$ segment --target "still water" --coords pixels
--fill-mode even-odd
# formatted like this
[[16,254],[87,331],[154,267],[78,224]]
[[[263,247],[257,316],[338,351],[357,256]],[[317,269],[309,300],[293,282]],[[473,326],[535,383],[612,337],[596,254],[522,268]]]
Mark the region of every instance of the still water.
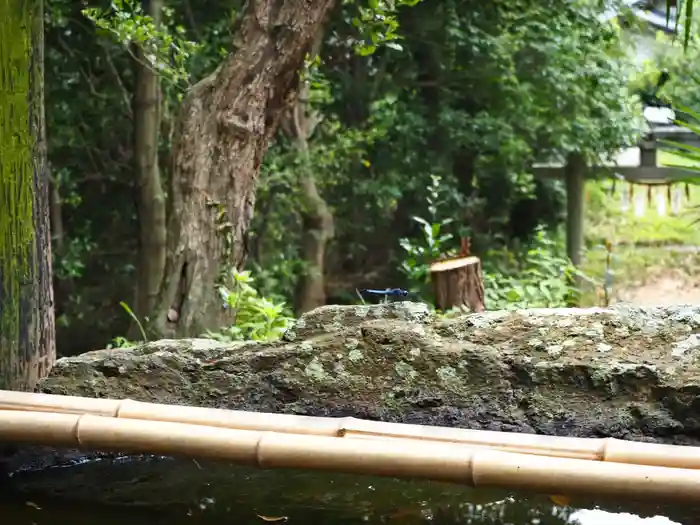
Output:
[[150,457],[91,461],[74,466],[14,474],[0,489],[0,524],[5,525],[240,525],[290,524],[339,525],[364,524],[413,525],[425,524],[464,525],[700,525],[700,508],[665,507],[648,501],[645,506],[587,501],[542,495],[522,495],[506,491],[474,490],[461,486],[380,478],[282,470],[265,471],[224,464]]

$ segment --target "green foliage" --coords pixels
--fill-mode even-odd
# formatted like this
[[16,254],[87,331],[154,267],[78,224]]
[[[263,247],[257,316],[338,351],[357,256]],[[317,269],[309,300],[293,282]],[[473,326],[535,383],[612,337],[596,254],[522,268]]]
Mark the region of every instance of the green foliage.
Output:
[[600,21],[600,7],[596,2],[580,1],[564,2],[557,7],[524,1],[516,2],[525,12],[523,19],[514,16],[515,5],[508,4],[508,11],[500,14],[505,31],[490,43],[495,60],[487,68],[502,79],[489,96],[501,98],[499,118],[509,124],[503,131],[484,121],[485,132],[508,139],[513,145],[499,154],[508,156],[533,149],[536,155],[565,155],[572,152],[582,152],[592,161],[617,151],[621,146],[634,144],[638,138],[642,121],[639,105],[627,90],[627,80],[634,71],[617,31],[612,24]]
[[359,30],[362,41],[355,45],[355,51],[362,56],[367,56],[372,54],[382,45],[399,50],[403,48],[396,42],[401,38],[398,32],[399,26],[397,15],[397,9],[401,6],[413,6],[422,0],[367,0],[367,6],[362,5],[356,0],[343,0],[343,4],[347,6],[355,6],[356,14],[352,18],[352,25]]
[[[269,297],[280,295],[288,300],[293,296],[297,279],[305,270],[305,264],[299,257],[300,239],[303,227],[300,211],[303,197],[299,183],[299,178],[308,163],[315,176],[320,191],[325,195],[338,195],[338,199],[331,203],[342,227],[346,219],[343,213],[351,208],[358,213],[364,205],[363,201],[353,204],[352,195],[343,196],[348,180],[345,175],[352,173],[359,167],[368,170],[367,150],[382,137],[383,129],[379,127],[356,129],[345,126],[332,114],[327,114],[324,119],[317,127],[309,146],[307,159],[302,157],[287,137],[279,134],[276,141],[271,144],[261,170],[257,195],[258,204],[251,233],[251,255],[250,268],[254,270],[262,294]],[[322,77],[315,77],[310,94],[312,108],[323,109],[325,105],[325,92],[327,85]],[[371,199],[379,198],[385,189],[381,182],[358,179],[355,184],[371,186]],[[359,218],[359,224],[371,231],[367,218]],[[350,252],[363,249],[354,245],[344,248]]]
[[[676,25],[676,31],[680,24],[683,28],[683,43],[684,47],[688,47],[692,34],[695,29],[694,24],[698,24],[693,15],[694,0],[685,0],[680,7],[680,16],[678,18]],[[678,2],[673,0],[666,0],[666,16],[669,18],[671,8],[675,6],[678,10]],[[682,26],[680,23],[682,20]]]
[[[225,308],[233,313],[234,321],[232,325],[217,331],[208,331],[202,336],[224,342],[249,340],[258,341],[269,341],[277,339],[291,326],[293,319],[286,310],[284,303],[276,302],[261,296],[253,286],[254,280],[249,271],[240,272],[234,269],[231,273],[232,290],[222,285],[218,291]],[[130,348],[147,342],[148,338],[141,322],[128,305],[122,301],[120,306],[136,324],[140,331],[142,337],[142,341],[134,341],[122,336],[116,336],[106,348]]]
[[[234,269],[231,273],[231,289],[225,286],[220,286],[218,292],[223,302],[223,306],[233,314],[233,324],[216,331],[207,331],[203,336],[217,341],[226,342],[250,340],[257,341],[270,341],[278,339],[291,326],[293,319],[287,311],[283,302],[276,302],[260,295],[253,285],[255,281],[248,270],[240,272]],[[130,348],[148,341],[147,335],[141,322],[128,305],[124,302],[118,303],[138,327],[142,337],[142,341],[133,341],[121,336],[115,337],[106,348]]]
[[[603,7],[589,0],[491,2],[356,0],[340,2],[327,25],[321,55],[312,59],[302,78],[312,83],[309,103],[322,119],[309,142],[308,159],[303,159],[289,138],[280,132],[271,140],[260,175],[249,247],[249,268],[256,277],[257,294],[275,305],[290,301],[306,262],[300,259],[300,241],[305,227],[300,212],[304,199],[298,183],[304,170],[312,170],[319,190],[334,216],[336,234],[326,253],[326,285],[331,301],[353,296],[356,286],[390,286],[405,278],[417,289],[425,282],[425,266],[431,257],[455,250],[457,237],[468,233],[477,253],[513,244],[513,238],[526,245],[539,225],[554,229],[561,222],[563,189],[558,182],[535,180],[530,168],[534,160],[557,158],[581,150],[590,158],[602,157],[635,140],[639,107],[626,88],[631,65],[617,30],[599,17]],[[132,167],[132,133],[133,47],[140,44],[148,53],[149,64],[165,78],[160,154],[164,180],[169,178],[171,139],[182,85],[210,74],[233,49],[233,22],[245,8],[242,0],[197,3],[169,0],[159,29],[136,0],[72,2],[57,0],[47,4],[46,84],[49,155],[60,195],[65,234],[55,256],[57,271],[57,317],[64,320],[63,341],[85,341],[83,350],[101,343],[107,334],[124,332],[125,317],[115,305],[135,280],[136,227],[138,218]],[[438,181],[441,211],[434,216],[429,197]],[[232,338],[248,337],[249,328],[233,330]]]
[[[700,72],[696,66],[700,57],[700,36],[695,29],[682,44],[661,34],[657,37],[664,45],[658,48],[656,55],[645,65],[645,69],[638,83],[651,83],[658,75],[659,68],[666,70],[670,76],[668,83],[662,88],[660,95],[671,103],[676,113],[676,124],[700,136]],[[664,166],[681,168],[689,172],[684,182],[695,185],[700,185],[700,176],[691,173],[700,174],[700,148],[675,141],[663,140],[664,147],[662,151],[668,157],[662,162]]]
[[697,35],[693,35],[688,44],[688,48],[684,52],[680,42],[660,33],[656,37],[658,44],[654,49],[654,56],[644,64],[634,81],[634,87],[648,88],[656,83],[659,74],[662,69],[668,72],[669,80],[661,89],[659,95],[670,102],[675,106],[687,107],[695,111],[700,111],[700,98],[697,87],[700,83],[700,75],[697,69],[696,65],[700,56],[700,39]]
[[[691,5],[689,9],[682,13],[685,34],[683,42],[660,33],[655,37],[658,43],[653,57],[645,63],[642,70],[633,81],[633,88],[638,89],[647,89],[656,82],[661,70],[668,72],[669,80],[660,91],[659,97],[671,104],[676,114],[676,124],[700,136],[700,71],[697,66],[700,55],[700,34],[697,29],[697,14],[692,14],[692,2],[685,2]],[[694,185],[700,185],[700,147],[669,140],[662,140],[661,162],[664,166],[681,168],[687,171],[688,175],[682,182]]]
[[[668,147],[665,152],[672,155],[675,161],[670,161],[664,162],[664,166],[682,168],[688,172],[688,176],[682,181],[687,184],[696,186],[700,186],[700,148],[696,146],[675,141],[667,140],[663,141]],[[682,107],[678,108],[684,113],[685,118],[674,123],[693,132],[696,137],[700,137],[700,114],[690,109]],[[693,207],[694,217],[691,228],[694,228],[697,223],[700,223],[700,205],[696,204]]]
[[147,63],[143,63],[155,72],[174,83],[181,83],[185,86],[189,85],[190,74],[188,70],[188,62],[200,47],[198,43],[188,40],[185,36],[185,28],[181,25],[174,23],[174,10],[166,6],[162,9],[163,23],[157,28],[152,17],[144,13],[140,0],[112,0],[109,11],[96,7],[90,7],[82,10],[83,15],[94,23],[100,30],[110,35],[135,58],[131,50],[132,45],[139,46]]
[[[663,140],[662,142],[667,146],[666,151],[673,154],[678,161],[665,162],[664,165],[671,167],[675,167],[698,173],[700,173],[700,148],[693,145],[671,140]],[[689,108],[680,106],[677,109],[683,112],[686,118],[682,121],[676,123],[688,130],[693,132],[696,136],[700,136],[700,114]],[[700,177],[689,175],[686,182],[700,184]]]
[[54,276],[60,280],[67,280],[81,277],[85,269],[85,265],[84,261],[86,253],[95,247],[95,243],[91,239],[81,236],[77,236],[68,240],[60,257],[55,260],[53,267]]
[[264,341],[275,340],[282,336],[294,320],[286,314],[284,303],[276,303],[259,295],[258,291],[253,287],[254,280],[249,271],[240,272],[234,269],[231,274],[233,284],[232,289],[222,286],[218,289],[225,308],[231,311],[234,317],[234,321],[232,325],[215,332],[207,331],[204,337],[226,342],[243,340]]
[[139,345],[141,342],[132,341],[122,336],[118,336],[113,338],[112,342],[108,343],[105,349],[124,348],[132,348]]
[[[403,51],[387,48],[348,68],[338,67],[334,47],[326,48],[330,57],[325,68],[335,99],[323,112],[337,115],[341,122],[355,128],[381,130],[367,147],[363,161],[334,176],[332,184],[323,188],[337,215],[337,240],[358,273],[376,259],[393,260],[397,239],[417,234],[412,216],[427,216],[421,195],[430,184],[430,174],[440,175],[454,203],[450,216],[456,225],[469,230],[475,244],[487,244],[520,228],[527,237],[541,222],[553,226],[561,219],[563,193],[557,184],[535,182],[530,170],[533,160],[560,158],[573,151],[581,151],[590,159],[608,156],[638,139],[641,113],[638,102],[627,90],[627,80],[633,69],[622,41],[612,24],[600,21],[600,7],[588,2],[565,2],[544,6],[539,2],[491,3],[475,6],[449,1],[438,3],[423,2],[402,13],[401,26]],[[517,207],[525,207],[527,222],[511,216]],[[369,262],[367,252],[377,253]],[[331,29],[342,33],[337,23]]]
[[565,307],[577,293],[576,289],[571,285],[572,279],[578,272],[565,255],[561,241],[557,242],[544,229],[538,229],[531,245],[526,249],[516,252],[505,250],[492,250],[483,257],[485,297],[486,307],[491,310],[549,307]]
[[138,318],[128,305],[122,301],[118,304],[123,308],[136,324],[139,329],[143,339],[141,340],[146,343],[148,340],[143,326]]
[[407,238],[400,239],[399,243],[405,252],[405,257],[400,264],[400,271],[405,275],[409,282],[411,291],[420,293],[425,297],[427,293],[427,285],[430,279],[429,270],[430,264],[440,258],[452,254],[447,248],[449,241],[453,240],[453,234],[445,232],[446,226],[453,222],[450,218],[440,217],[439,211],[444,213],[444,205],[446,201],[440,177],[433,175],[426,199],[428,206],[428,219],[415,216],[410,218],[420,225],[421,235],[417,241]]

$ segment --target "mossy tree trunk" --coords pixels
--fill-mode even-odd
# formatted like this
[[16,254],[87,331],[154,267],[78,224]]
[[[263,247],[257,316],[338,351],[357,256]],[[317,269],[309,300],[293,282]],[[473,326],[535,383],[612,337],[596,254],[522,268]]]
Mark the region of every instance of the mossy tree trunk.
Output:
[[43,95],[43,0],[0,0],[0,130],[0,389],[32,390],[38,379],[46,375],[55,361],[55,333],[54,329],[48,183]]
[[336,0],[248,0],[235,33],[234,50],[214,73],[191,88],[181,107],[174,140],[170,215],[168,221],[168,243],[166,267],[151,327],[158,335],[167,337],[198,335],[206,328],[215,329],[228,321],[216,288],[224,283],[231,268],[242,268],[247,256],[247,234],[253,211],[258,173],[270,139],[284,110],[293,103],[298,90],[299,72],[316,36],[323,25]]

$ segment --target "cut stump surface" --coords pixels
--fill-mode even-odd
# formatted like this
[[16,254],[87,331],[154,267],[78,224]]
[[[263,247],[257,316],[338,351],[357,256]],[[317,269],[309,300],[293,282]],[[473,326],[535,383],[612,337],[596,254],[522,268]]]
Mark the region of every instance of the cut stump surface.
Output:
[[435,262],[429,267],[434,290],[436,308],[445,311],[455,307],[467,306],[471,311],[479,313],[485,311],[484,290],[480,258],[472,256]]

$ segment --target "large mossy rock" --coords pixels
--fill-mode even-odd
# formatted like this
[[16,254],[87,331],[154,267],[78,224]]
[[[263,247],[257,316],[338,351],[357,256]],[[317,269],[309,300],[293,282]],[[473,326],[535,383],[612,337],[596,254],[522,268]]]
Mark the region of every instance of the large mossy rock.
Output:
[[700,307],[685,306],[642,308],[621,305],[608,309],[550,309],[483,313],[445,319],[431,314],[424,304],[405,302],[371,306],[325,306],[302,316],[281,342],[224,344],[202,339],[155,341],[136,348],[101,350],[59,360],[49,377],[39,385],[42,392],[95,397],[129,398],[145,401],[308,415],[341,416],[470,428],[590,437],[611,436],[620,438],[694,444],[700,443]]

